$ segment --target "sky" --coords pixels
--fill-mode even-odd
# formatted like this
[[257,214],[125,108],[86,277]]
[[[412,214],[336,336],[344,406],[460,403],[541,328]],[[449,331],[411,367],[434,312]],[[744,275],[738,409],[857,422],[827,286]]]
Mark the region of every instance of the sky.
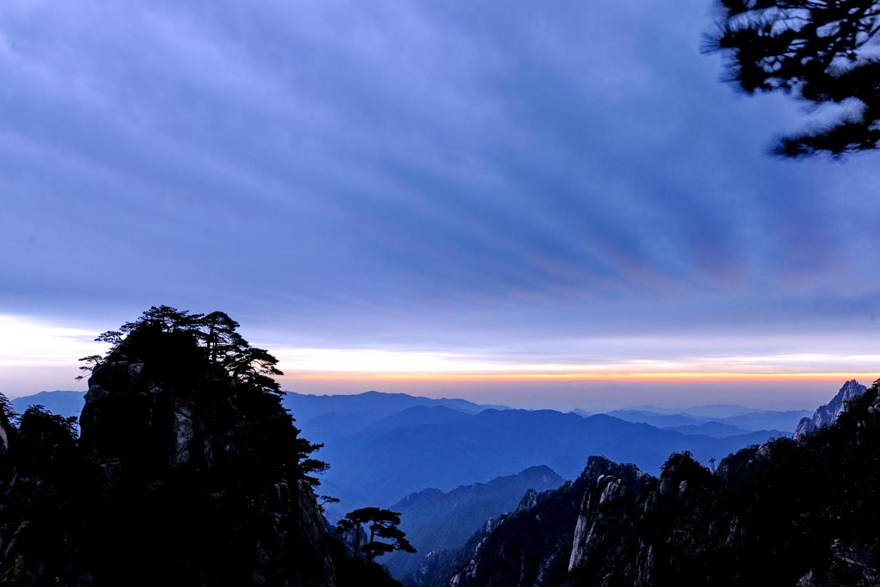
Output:
[[775,135],[800,128],[810,113],[783,96],[746,97],[724,83],[722,58],[700,54],[701,35],[713,27],[713,4],[704,0],[617,2],[385,1],[139,2],[8,0],[0,16],[0,390],[13,397],[48,389],[78,389],[76,358],[101,350],[91,339],[159,303],[197,311],[224,310],[240,322],[245,336],[281,358],[285,389],[314,393],[354,393],[372,388],[530,407],[601,407],[643,403],[670,406],[724,402],[761,407],[811,407],[828,399],[847,378],[871,381],[880,375],[879,154],[831,160],[783,161],[766,154]]

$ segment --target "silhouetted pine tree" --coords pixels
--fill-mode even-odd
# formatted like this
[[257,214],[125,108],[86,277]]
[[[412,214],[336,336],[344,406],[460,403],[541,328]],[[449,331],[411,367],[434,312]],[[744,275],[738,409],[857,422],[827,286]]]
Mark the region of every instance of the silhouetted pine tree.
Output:
[[[400,513],[385,509],[373,507],[365,507],[350,512],[337,523],[337,528],[340,533],[353,533],[353,550],[355,558],[362,553],[370,563],[377,557],[398,550],[415,553],[415,549],[406,537],[405,533],[399,529],[400,519]],[[361,534],[365,525],[369,537],[364,536],[365,543],[361,544]]]
[[707,36],[706,51],[722,51],[729,56],[728,78],[747,93],[780,91],[794,95],[812,106],[827,104],[846,105],[846,113],[830,124],[782,138],[774,148],[776,154],[794,158],[826,153],[834,157],[876,149],[880,140],[880,58],[877,45],[880,28],[880,3],[875,0],[718,0],[721,18],[717,31]]

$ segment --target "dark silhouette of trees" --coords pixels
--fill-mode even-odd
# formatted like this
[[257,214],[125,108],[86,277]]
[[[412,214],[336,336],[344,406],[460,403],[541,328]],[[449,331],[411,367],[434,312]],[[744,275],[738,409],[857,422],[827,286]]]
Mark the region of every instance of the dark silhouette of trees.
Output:
[[[407,539],[405,533],[399,529],[400,519],[400,513],[385,509],[373,507],[365,507],[350,512],[336,524],[340,533],[353,533],[353,549],[355,558],[362,553],[370,563],[377,557],[398,550],[414,553],[415,549]],[[369,538],[362,546],[361,537],[365,525],[369,533]]]
[[[93,372],[95,367],[100,363],[103,358],[101,355],[89,355],[78,360],[83,363],[79,369],[84,372],[75,378],[77,380],[85,379],[88,375]],[[102,335],[95,339],[100,342],[105,342],[101,337]]]
[[877,48],[880,29],[880,3],[876,0],[716,0],[722,16],[717,31],[706,37],[706,52],[724,52],[729,58],[727,69],[728,79],[747,93],[783,91],[813,106],[836,104],[846,111],[833,122],[781,138],[773,149],[774,153],[786,157],[797,158],[826,153],[836,158],[849,154],[877,149],[880,138],[880,53]]
[[[313,457],[319,446],[302,438],[291,414],[283,407],[276,360],[268,351],[251,346],[237,331],[238,324],[222,312],[195,314],[160,305],[151,308],[136,320],[97,337],[111,348],[104,354],[85,358],[90,383],[77,434],[75,418],[62,418],[36,405],[17,417],[7,399],[0,394],[0,564],[0,582],[4,585],[323,585],[335,577],[335,585],[397,585],[377,564],[352,558],[342,543],[329,535],[314,486],[327,464]],[[371,540],[394,539],[394,531],[377,521]]]
[[224,313],[217,311],[206,314],[196,314],[162,305],[152,307],[136,320],[122,325],[119,330],[113,330],[102,333],[94,340],[112,345],[107,356],[95,355],[79,359],[87,364],[80,368],[89,372],[121,345],[127,336],[148,331],[170,334],[185,334],[194,338],[203,350],[206,359],[213,365],[222,369],[242,383],[258,385],[265,390],[281,396],[280,386],[272,377],[284,375],[277,367],[278,361],[267,350],[253,347],[236,331],[241,325]]
[[[250,405],[265,404],[264,411],[268,422],[275,422],[279,437],[290,437],[285,445],[276,447],[275,451],[293,456],[292,462],[300,477],[313,485],[319,485],[317,475],[329,469],[328,464],[311,456],[324,445],[312,443],[298,435],[298,431],[287,423],[293,419],[287,415],[281,416],[280,406],[276,406],[282,395],[280,385],[273,377],[284,374],[277,368],[278,360],[266,350],[252,346],[237,331],[240,325],[226,314],[218,311],[202,314],[161,305],[152,307],[136,320],[123,324],[119,329],[105,332],[96,337],[96,341],[110,344],[110,349],[104,356],[94,355],[79,359],[86,364],[80,369],[90,374],[99,366],[118,356],[133,355],[147,357],[147,362],[167,372],[179,368],[184,372],[164,373],[164,377],[174,379],[187,377],[186,371],[196,372],[194,365],[201,364],[221,379],[229,378],[236,383],[238,402],[245,401]],[[267,399],[266,394],[274,396],[274,400]]]
[[23,458],[25,465],[40,467],[46,464],[66,458],[75,449],[77,436],[75,417],[66,418],[48,411],[41,405],[36,405],[27,408],[20,418],[16,449]]

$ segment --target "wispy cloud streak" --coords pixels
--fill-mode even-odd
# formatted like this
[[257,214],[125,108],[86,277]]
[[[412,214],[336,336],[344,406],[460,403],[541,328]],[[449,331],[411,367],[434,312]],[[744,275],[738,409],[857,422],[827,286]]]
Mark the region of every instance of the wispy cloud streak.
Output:
[[[801,118],[795,107],[772,98],[743,101],[718,81],[719,63],[698,53],[699,35],[712,21],[704,3],[651,0],[632,7],[561,0],[530,5],[460,2],[262,2],[56,2],[11,0],[0,14],[0,110],[0,291],[0,313],[101,331],[156,303],[228,311],[260,337],[285,348],[364,349],[375,363],[432,360],[479,363],[488,349],[509,348],[488,356],[491,363],[532,365],[542,353],[560,365],[612,365],[644,360],[673,361],[694,370],[742,367],[733,357],[778,357],[771,361],[745,360],[753,368],[789,370],[801,364],[793,356],[823,355],[821,371],[840,372],[859,366],[846,358],[874,354],[880,291],[878,172],[871,158],[801,165],[769,159],[763,151],[770,130],[792,128]],[[769,336],[796,342],[789,350],[720,346],[719,356],[700,356],[706,340],[743,337],[759,348]],[[565,341],[613,337],[626,342],[612,352]],[[666,341],[665,349],[641,348],[640,336]],[[846,354],[828,347],[849,339]],[[359,365],[365,354],[338,356]],[[429,355],[385,355],[403,350]]]

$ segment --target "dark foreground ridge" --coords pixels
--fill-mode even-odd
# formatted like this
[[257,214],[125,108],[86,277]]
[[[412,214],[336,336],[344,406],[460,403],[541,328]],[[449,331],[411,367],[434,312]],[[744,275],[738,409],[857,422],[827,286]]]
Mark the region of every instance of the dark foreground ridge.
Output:
[[89,357],[91,375],[77,440],[73,421],[33,406],[17,421],[4,397],[0,408],[0,584],[19,586],[221,585],[276,585],[290,587],[369,585],[397,585],[377,564],[353,559],[343,544],[329,534],[314,490],[317,473],[327,466],[310,456],[317,447],[302,439],[280,400],[274,357],[250,345],[235,332],[238,325],[224,314],[191,315],[165,307],[150,309],[141,319],[101,336],[112,347],[105,357]]
[[528,494],[516,512],[488,522],[459,552],[428,554],[418,572],[406,581],[409,585],[462,587],[523,585],[538,586],[639,586],[693,585],[712,586],[771,585],[807,587],[880,585],[880,402],[877,384],[846,402],[835,423],[794,439],[782,438],[742,450],[722,460],[714,474],[686,453],[671,455],[657,478],[630,466],[592,456],[580,477],[557,490],[538,495]]

